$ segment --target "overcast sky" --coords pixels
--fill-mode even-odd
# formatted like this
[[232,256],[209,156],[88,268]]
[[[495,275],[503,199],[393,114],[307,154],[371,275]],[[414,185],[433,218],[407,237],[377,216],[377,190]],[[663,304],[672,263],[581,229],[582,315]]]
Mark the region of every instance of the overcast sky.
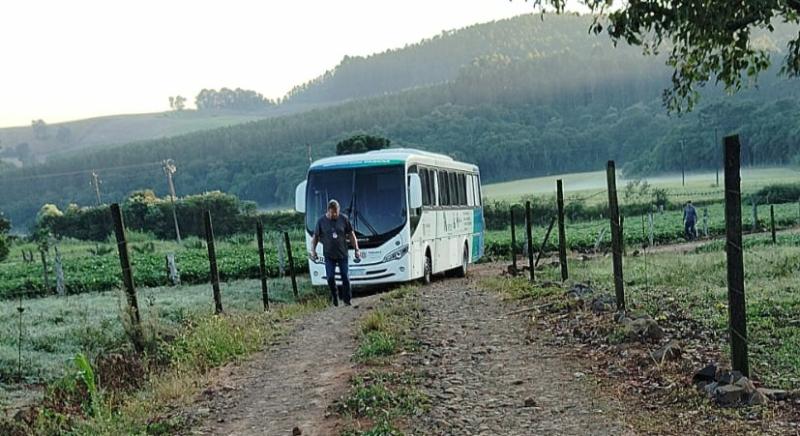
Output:
[[168,95],[181,94],[191,101],[201,88],[238,87],[254,89],[273,99],[282,96],[293,86],[313,78],[336,65],[344,55],[365,55],[405,45],[450,29],[531,12],[533,5],[520,0],[419,0],[388,1],[380,0],[250,0],[207,1],[203,0],[50,0],[3,0],[0,6],[0,37],[3,60],[0,64],[0,126],[29,125],[31,120],[41,118],[49,123],[101,115],[168,110]]

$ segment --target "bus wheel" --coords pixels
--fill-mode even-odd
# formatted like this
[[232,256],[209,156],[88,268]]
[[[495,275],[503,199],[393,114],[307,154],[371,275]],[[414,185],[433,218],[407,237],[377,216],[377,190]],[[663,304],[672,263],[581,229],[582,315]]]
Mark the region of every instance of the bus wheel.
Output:
[[465,243],[462,259],[462,263],[460,267],[456,271],[456,277],[466,277],[469,261],[469,254],[468,247]]
[[427,285],[431,283],[432,279],[432,263],[430,254],[426,253],[425,257],[423,281],[423,284]]

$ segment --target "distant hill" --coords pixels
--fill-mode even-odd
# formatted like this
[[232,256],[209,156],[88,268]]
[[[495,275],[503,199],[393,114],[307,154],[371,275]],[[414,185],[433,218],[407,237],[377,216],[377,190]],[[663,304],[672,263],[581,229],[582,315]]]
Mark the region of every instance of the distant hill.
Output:
[[[797,80],[777,78],[773,70],[762,75],[758,87],[731,97],[714,88],[704,89],[702,104],[694,113],[679,117],[667,115],[659,100],[663,89],[668,86],[670,72],[660,57],[645,57],[635,47],[613,46],[606,36],[588,35],[589,17],[528,15],[459,30],[401,49],[358,60],[348,60],[327,75],[295,89],[279,108],[296,113],[247,123],[110,147],[97,147],[53,156],[46,164],[0,173],[0,207],[18,226],[28,224],[44,202],[90,204],[95,201],[86,169],[97,169],[101,176],[104,201],[119,200],[135,189],[152,188],[162,195],[167,187],[157,160],[173,158],[178,166],[175,182],[180,195],[219,189],[267,207],[290,204],[294,189],[307,169],[306,143],[311,145],[314,158],[333,155],[335,142],[358,132],[391,138],[393,144],[442,152],[479,165],[486,183],[552,174],[596,170],[613,158],[631,175],[679,170],[684,162],[689,170],[716,167],[720,152],[713,136],[737,132],[744,136],[745,164],[781,165],[798,158],[800,131],[800,90]],[[787,27],[765,37],[772,46],[782,47],[793,28]],[[328,106],[306,111],[295,109],[308,105]]]
[[15,153],[16,146],[26,143],[31,154],[25,159],[35,162],[41,162],[47,159],[91,147],[124,144],[139,141],[180,135],[200,130],[205,130],[234,125],[257,120],[299,112],[320,105],[304,105],[298,104],[283,106],[255,112],[205,111],[188,110],[138,114],[113,115],[45,125],[44,134],[35,131],[31,125],[16,127],[0,128],[0,147],[6,151],[0,154],[8,160],[15,160],[20,157]]

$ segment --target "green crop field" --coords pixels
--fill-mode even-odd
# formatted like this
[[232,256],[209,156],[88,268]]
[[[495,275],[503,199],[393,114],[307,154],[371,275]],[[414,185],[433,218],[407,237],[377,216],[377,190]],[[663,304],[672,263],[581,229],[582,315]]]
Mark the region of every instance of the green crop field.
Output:
[[[606,171],[595,171],[597,172],[577,173],[542,177],[485,185],[483,189],[483,195],[490,200],[517,200],[526,195],[554,195],[557,178],[563,180],[566,197],[579,197],[591,194],[606,188]],[[695,195],[697,200],[709,195],[722,199],[722,187],[715,186],[717,175],[713,172],[686,174],[686,187],[682,186],[681,174],[663,175],[644,179],[654,187],[666,189],[668,194],[686,200]],[[789,168],[744,168],[742,172],[742,184],[745,195],[767,185],[777,183],[800,183],[800,170]],[[621,191],[629,180],[618,173],[617,188]],[[604,195],[594,197],[597,202],[608,201]],[[720,172],[720,185],[724,185],[724,177]]]
[[[146,287],[164,286],[170,283],[166,265],[166,253],[174,253],[183,284],[207,283],[209,279],[209,267],[207,249],[204,242],[196,238],[187,238],[182,245],[169,241],[158,241],[143,235],[132,233],[129,245],[136,285]],[[62,259],[66,289],[68,294],[106,291],[121,287],[121,271],[115,243],[110,239],[101,245],[83,241],[65,240],[58,244]],[[52,294],[55,286],[54,251],[50,250],[48,270],[50,288],[45,288],[42,264],[36,246],[29,243],[15,245],[11,251],[9,260],[0,264],[0,298],[12,298],[16,295],[37,296]],[[216,242],[216,250],[221,281],[259,278],[258,253],[254,235],[238,235]],[[282,235],[276,233],[265,235],[267,270],[269,276],[276,277],[280,273],[277,242],[283,243]],[[299,274],[307,270],[304,235],[302,231],[292,231],[290,235],[296,270]],[[34,262],[23,262],[23,252],[34,252]]]
[[[599,219],[589,221],[567,222],[566,228],[567,244],[569,249],[577,251],[592,251],[601,233],[603,237],[599,246],[602,251],[610,245],[610,224],[608,219]],[[654,223],[653,227],[654,243],[661,244],[680,242],[684,240],[683,231],[682,210],[669,210],[662,213],[653,213]],[[633,250],[649,240],[649,217],[641,215],[625,217],[623,230],[626,244]],[[714,204],[704,208],[698,208],[699,221],[696,227],[700,236],[704,236],[704,209],[708,211],[708,227],[709,237],[723,235],[725,230],[723,204]],[[486,232],[486,254],[491,257],[509,256],[511,246],[511,234],[510,227],[502,230],[491,230]],[[776,229],[791,228],[800,225],[800,209],[797,203],[775,204]],[[767,232],[769,224],[769,208],[762,205],[759,209],[757,232]],[[533,243],[537,250],[542,244],[546,231],[542,226],[533,226]],[[516,232],[516,243],[519,254],[525,241],[524,225],[518,225]],[[743,213],[743,226],[745,231],[751,231],[753,222],[751,210],[745,209]],[[544,250],[549,251],[557,251],[558,237],[555,227]]]

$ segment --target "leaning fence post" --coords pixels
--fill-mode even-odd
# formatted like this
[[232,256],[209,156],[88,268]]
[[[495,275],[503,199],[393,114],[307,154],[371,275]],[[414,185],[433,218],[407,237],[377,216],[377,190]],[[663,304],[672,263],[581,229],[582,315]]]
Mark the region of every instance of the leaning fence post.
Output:
[[215,314],[221,314],[223,311],[219,280],[219,275],[215,250],[214,236],[212,222],[210,211],[207,210],[204,215],[204,221],[210,269],[210,278],[212,286],[215,309]]
[[777,243],[776,232],[776,227],[774,209],[774,205],[770,205],[770,215],[771,229],[772,243],[775,244]]
[[625,301],[623,276],[621,230],[616,185],[615,164],[613,160],[607,162],[607,177],[609,208],[609,216],[611,228],[614,279],[616,296],[617,310],[621,311],[625,311]]
[[649,214],[649,244],[650,246],[654,246],[654,213],[651,211]]
[[757,203],[755,199],[755,197],[751,196],[752,210],[752,220],[753,218],[752,227],[752,232],[757,232],[758,230],[758,214]]
[[534,263],[534,268],[538,266],[540,260],[547,246],[551,232],[554,226],[556,221],[556,217],[552,217],[544,237],[543,241],[541,245]]
[[291,278],[293,293],[295,300],[299,300],[299,296],[296,278],[292,252],[290,240],[288,232],[284,232],[284,240],[286,247],[287,254],[290,274]]
[[514,210],[512,205],[509,210],[510,217],[511,235],[511,249],[512,267],[512,271],[515,276],[518,270],[517,264],[516,241],[515,227]]
[[709,234],[708,221],[708,207],[704,208],[703,217],[703,228],[705,237],[708,238]]
[[132,327],[132,338],[134,346],[138,351],[143,351],[140,314],[128,249],[124,223],[121,211],[119,204],[115,203],[110,206],[115,233],[123,279],[124,291],[126,295],[129,307]]
[[532,229],[531,205],[530,201],[526,201],[526,213],[525,217],[526,227],[526,238],[528,249],[527,251],[529,267],[529,274],[530,280],[532,283],[535,279],[535,271],[533,248]]
[[726,137],[724,141],[725,149],[725,197],[727,270],[729,318],[732,360],[733,369],[739,371],[746,376],[749,376],[746,323],[746,311],[742,241],[740,174],[740,146],[738,134]]
[[559,245],[559,255],[562,281],[566,281],[568,278],[568,270],[566,246],[565,221],[563,189],[563,183],[561,179],[557,179],[557,213],[558,223]]
[[257,220],[256,227],[257,240],[259,257],[259,271],[261,282],[262,294],[262,298],[264,310],[269,310],[267,274],[265,259],[263,232],[263,224],[260,218]]

